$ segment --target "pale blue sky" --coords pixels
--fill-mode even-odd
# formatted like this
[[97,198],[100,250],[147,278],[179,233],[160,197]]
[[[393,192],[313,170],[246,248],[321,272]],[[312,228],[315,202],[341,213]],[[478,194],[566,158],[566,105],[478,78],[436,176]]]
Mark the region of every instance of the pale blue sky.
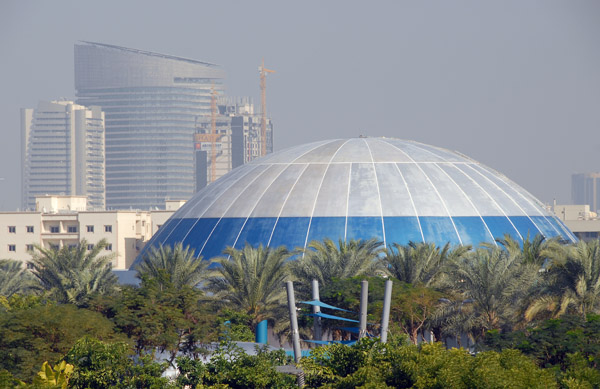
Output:
[[34,107],[40,99],[73,98],[73,45],[79,40],[95,41],[203,60],[223,65],[229,75],[225,85],[229,95],[252,95],[258,103],[258,66],[263,55],[267,66],[278,71],[268,78],[268,107],[275,124],[275,150],[310,141],[363,134],[413,139],[461,152],[507,175],[543,201],[570,202],[570,175],[575,172],[600,171],[600,2],[596,1],[360,1],[238,1],[38,1],[4,0],[0,5],[0,172],[2,192],[0,210],[16,210],[20,199],[19,107]]

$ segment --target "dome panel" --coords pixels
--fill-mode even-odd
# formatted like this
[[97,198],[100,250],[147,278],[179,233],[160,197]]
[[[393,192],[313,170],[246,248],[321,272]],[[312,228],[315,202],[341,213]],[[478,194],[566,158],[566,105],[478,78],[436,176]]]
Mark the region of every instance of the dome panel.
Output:
[[395,163],[377,163],[375,166],[379,185],[383,216],[417,216],[415,206],[407,187],[406,183],[398,167]]
[[298,181],[289,194],[288,198],[283,207],[280,217],[311,217],[314,210],[316,197],[318,193],[328,166],[325,164],[320,163],[318,164],[307,164],[305,169]]
[[351,164],[343,163],[345,164],[330,164],[328,168],[320,188],[314,211],[312,214],[313,217],[326,216],[336,216],[345,217],[348,209],[348,189],[350,182]]
[[494,239],[509,234],[519,241],[540,233],[547,237],[557,236],[569,241],[577,241],[563,223],[545,210],[537,199],[504,176],[460,154],[444,149],[411,141],[383,138],[354,138],[316,142],[280,151],[237,168],[200,191],[168,220],[153,237],[142,253],[150,247],[181,242],[206,259],[221,255],[226,246],[243,247],[246,243],[254,245],[285,246],[290,249],[304,247],[314,239],[378,239],[388,246],[393,243],[430,242],[440,245],[448,243],[478,246],[482,241],[495,244]]
[[371,163],[372,159],[370,151],[366,142],[362,139],[363,142],[345,142],[343,146],[336,152],[331,161],[333,163],[338,163],[342,162],[351,163]]
[[291,164],[286,166],[284,170],[267,189],[260,198],[250,216],[253,217],[276,217],[278,216],[290,192],[300,176],[305,169],[306,165],[298,164]]
[[347,141],[343,140],[334,140],[336,141],[331,141],[324,144],[319,147],[313,149],[294,160],[295,163],[330,163],[332,158],[335,154]]

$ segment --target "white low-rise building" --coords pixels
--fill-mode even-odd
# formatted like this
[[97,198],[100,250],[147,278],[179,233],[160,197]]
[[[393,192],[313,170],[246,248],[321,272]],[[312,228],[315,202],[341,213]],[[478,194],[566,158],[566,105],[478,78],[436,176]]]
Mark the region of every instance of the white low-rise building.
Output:
[[27,264],[36,245],[46,248],[76,245],[85,240],[90,248],[102,239],[107,240],[106,254],[114,254],[113,269],[118,270],[128,269],[149,239],[183,203],[182,201],[167,201],[166,210],[154,211],[119,210],[109,211],[87,211],[86,196],[42,196],[36,198],[36,211],[28,212],[0,212],[0,219],[0,254],[0,258],[16,259]]

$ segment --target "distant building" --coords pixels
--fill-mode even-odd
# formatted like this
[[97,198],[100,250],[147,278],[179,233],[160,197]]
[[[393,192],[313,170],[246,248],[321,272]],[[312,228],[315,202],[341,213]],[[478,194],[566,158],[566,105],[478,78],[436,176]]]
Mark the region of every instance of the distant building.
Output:
[[168,210],[156,211],[131,211],[127,210],[101,211],[91,211],[87,209],[86,196],[41,196],[36,199],[37,210],[26,212],[0,212],[0,258],[10,258],[26,263],[31,260],[31,255],[35,244],[45,248],[75,246],[85,239],[90,249],[103,238],[108,242],[104,254],[114,254],[113,269],[118,270],[128,269],[150,238],[184,202],[180,201],[170,201],[165,205]]
[[[218,114],[215,119],[216,137],[214,144],[215,162],[214,176],[213,178],[212,157],[213,150],[212,137],[212,117],[199,117],[196,123],[196,130],[194,146],[196,151],[196,191],[201,189],[233,169],[259,157],[262,144],[261,133],[262,129],[261,114],[256,112],[254,105],[249,98],[234,99],[230,98],[220,98],[218,105]],[[266,152],[270,154],[273,150],[273,126],[271,118],[266,119]]]
[[585,173],[581,174],[572,174],[572,204],[587,204],[593,212],[597,212],[600,208],[600,173]]
[[194,136],[198,119],[211,115],[211,94],[213,89],[222,95],[225,73],[218,65],[184,58],[93,42],[83,42],[75,45],[75,85],[79,104],[100,106],[106,115],[106,205],[108,209],[148,209],[163,208],[166,199],[188,199],[196,192],[196,171],[194,151]]
[[31,210],[36,208],[35,197],[47,194],[77,195],[88,196],[89,209],[100,210],[105,209],[105,139],[104,135],[105,127],[104,115],[98,107],[87,107],[75,104],[71,101],[44,101],[39,103],[36,109],[21,109],[22,197],[22,208]]
[[600,220],[597,213],[590,210],[590,206],[586,204],[574,205],[555,205],[551,209],[557,217],[573,232],[578,239],[587,241],[600,238]]

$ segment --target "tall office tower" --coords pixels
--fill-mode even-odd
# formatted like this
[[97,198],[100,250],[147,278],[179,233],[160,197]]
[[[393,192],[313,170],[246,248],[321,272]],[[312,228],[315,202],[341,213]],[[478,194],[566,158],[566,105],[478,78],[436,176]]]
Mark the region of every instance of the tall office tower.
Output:
[[219,66],[204,62],[116,46],[90,42],[83,42],[75,45],[75,86],[79,104],[101,106],[106,115],[106,204],[109,209],[136,209],[163,208],[166,199],[188,199],[195,191],[195,165],[193,141],[197,119],[211,114],[211,90],[222,92],[225,73]]
[[[195,146],[196,152],[196,185],[198,190],[213,182],[231,170],[260,156],[261,148],[261,114],[255,113],[253,104],[249,98],[220,98],[218,104],[218,113],[215,117],[215,123],[216,137],[212,132],[212,117],[199,118],[196,124]],[[266,151],[270,154],[273,150],[273,127],[271,118],[267,118],[266,135]],[[215,156],[213,157],[213,142]]]
[[600,209],[600,173],[594,173],[572,174],[572,204],[589,205],[591,211],[596,212]]
[[102,211],[105,207],[105,165],[104,150],[105,142],[104,133],[105,129],[104,114],[99,107],[86,107],[75,104],[71,101],[39,102],[37,109],[21,109],[22,196],[22,208],[27,209],[36,209],[35,197],[48,194],[55,195],[88,195],[89,209]]

